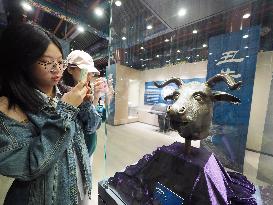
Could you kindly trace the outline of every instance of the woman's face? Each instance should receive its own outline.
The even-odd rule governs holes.
[[[72,76],[75,83],[75,85],[80,81],[80,77],[81,69],[78,67],[71,67],[67,69],[69,70],[68,71],[71,75]],[[92,79],[94,74],[92,73],[88,73],[87,78],[87,80],[89,83]]]
[[[78,83],[80,79],[80,75],[81,69],[78,67],[71,67],[69,68],[68,69],[68,73],[71,74],[72,77],[74,81],[74,84],[77,84]]]
[[[47,49],[37,62],[34,64],[33,73],[33,77],[35,85],[43,91],[45,90],[43,89],[51,89],[58,84],[62,76],[65,66],[63,62],[62,55],[59,49],[54,43],[50,43]]]

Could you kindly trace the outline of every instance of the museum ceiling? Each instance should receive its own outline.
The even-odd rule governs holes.
[[[111,35],[112,57],[119,53],[121,63],[132,67],[136,69],[149,69],[163,66],[166,64],[174,64],[180,61],[184,61],[193,62],[207,59],[208,52],[207,47],[209,37],[225,33],[230,31],[228,26],[231,22],[236,21],[236,17],[241,18],[237,16],[247,12],[251,13],[251,17],[243,22],[243,26],[262,24],[270,22],[270,27],[272,20],[271,15],[273,8],[273,2],[269,0],[252,1],[248,0],[121,0],[121,5],[117,7],[116,0],[113,1],[112,11],[110,11],[110,2],[106,0],[26,0],[33,10],[26,12],[22,7],[22,0],[3,0],[5,9],[8,16],[8,21],[17,21],[22,18],[28,21],[33,21],[55,34],[59,38],[70,42],[71,49],[80,49],[85,50],[91,54],[94,58],[97,66],[106,66],[108,62],[108,49],[109,35]],[[112,13],[111,26],[111,30],[109,30],[109,25],[111,13]],[[97,10],[97,7],[101,9],[100,14]],[[262,19],[268,19],[262,23]],[[195,29],[197,33],[193,33]]]

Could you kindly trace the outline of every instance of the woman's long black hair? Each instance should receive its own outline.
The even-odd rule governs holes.
[[[6,96],[9,101],[9,109],[17,104],[23,111],[27,111],[37,113],[44,104],[44,101],[38,93],[32,79],[33,64],[41,57],[48,47],[49,43],[54,43],[59,48],[61,53],[63,54],[61,46],[54,36],[37,25],[22,23],[23,24],[12,25],[8,26],[1,35],[0,44],[0,96]]]

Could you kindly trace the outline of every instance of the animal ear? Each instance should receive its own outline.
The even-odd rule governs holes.
[[[215,91],[217,92],[213,92],[213,97],[214,101],[224,101],[229,102],[234,104],[238,104],[241,103],[241,100],[238,98],[232,95],[225,92]]]

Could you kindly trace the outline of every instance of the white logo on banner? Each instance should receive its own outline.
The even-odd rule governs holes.
[[[239,50],[235,51],[229,51],[222,53],[222,58],[221,56],[222,61],[220,61],[215,65],[220,65],[225,63],[236,62],[236,63],[241,62],[245,59],[243,58],[236,59],[235,56],[239,51]]]
[[[240,78],[241,76],[241,74],[237,73],[239,74],[235,74],[235,71],[230,70],[230,68],[227,68],[225,72],[222,68],[221,73],[224,74],[228,74],[234,78],[237,79],[235,78]]]

